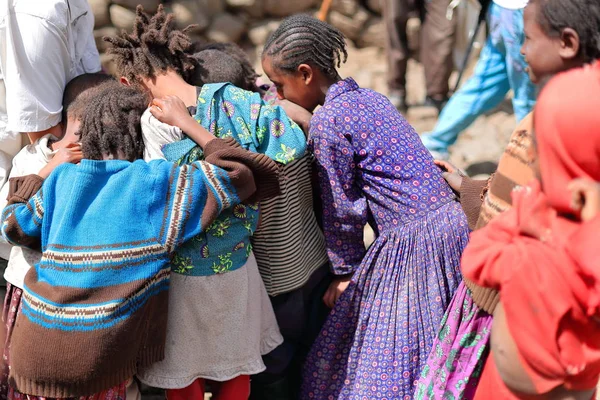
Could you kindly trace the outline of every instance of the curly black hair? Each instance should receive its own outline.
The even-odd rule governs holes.
[[[196,54],[197,55],[202,52],[208,50],[216,50],[226,54],[234,59],[238,63],[242,70],[242,79],[239,81],[240,85],[233,83],[237,86],[243,89],[254,92],[258,91],[258,87],[256,85],[256,80],[260,76],[255,70],[251,63],[249,58],[245,51],[239,46],[233,43],[211,43],[200,46]],[[207,72],[208,77],[212,74],[212,66],[204,62],[202,65]],[[206,83],[210,83],[207,80]]]
[[[529,3],[536,3],[539,7],[537,10],[537,20],[540,25],[549,36],[554,37],[559,37],[565,28],[570,28],[576,31],[579,37],[580,45],[580,55],[584,63],[589,63],[600,58],[600,2],[597,0],[534,0]]]
[[[76,77],[68,82],[63,93],[62,108],[62,117],[63,123],[66,123],[68,116],[75,120],[81,119],[84,109],[90,98],[95,97],[98,88],[104,83],[110,81],[116,82],[112,76],[102,73],[86,73]]]
[[[193,55],[203,64],[202,71],[198,70],[188,78],[187,82],[192,85],[197,86],[201,86],[207,83],[213,83],[228,82],[238,87],[248,90],[244,87],[245,83],[245,76],[242,67],[234,58],[227,54],[217,50],[204,50]]]
[[[308,64],[318,68],[329,77],[333,78],[337,76],[337,68],[348,59],[345,39],[343,34],[331,25],[305,14],[299,14],[285,19],[276,31],[271,34],[264,47],[263,56],[272,56],[275,67],[284,71],[295,71],[302,64]]]
[[[158,11],[152,16],[144,12],[142,7],[138,5],[132,34],[122,31],[118,36],[102,38],[110,45],[107,52],[112,55],[117,67],[118,74],[124,77],[131,83],[140,83],[139,77],[152,78],[157,74],[171,69],[175,71],[185,79],[197,68],[202,68],[193,56],[193,44],[187,32],[194,26],[189,26],[182,30],[175,29],[174,14],[166,14],[162,5],[158,6]]]
[[[143,112],[147,109],[149,98],[145,93],[132,87],[121,85],[115,85],[110,82],[103,84],[95,99],[89,102],[84,111],[79,132],[84,158],[94,160],[102,160],[106,157],[131,161],[142,158],[144,149],[140,121]]]

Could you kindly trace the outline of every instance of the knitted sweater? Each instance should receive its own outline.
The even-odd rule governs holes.
[[[531,152],[533,113],[529,113],[519,124],[513,133],[507,146],[500,160],[496,173],[488,180],[476,180],[464,178],[462,183],[460,197],[462,207],[467,217],[471,229],[476,230],[485,226],[496,216],[508,210],[512,207],[511,191],[517,186],[527,184],[535,177],[531,165],[533,161]],[[492,314],[499,300],[499,294],[495,289],[481,287],[465,278],[465,284],[471,291],[474,302],[482,309],[490,314]]]
[[[22,393],[48,397],[72,397],[92,394],[120,383],[135,374],[137,370],[163,358],[168,306],[169,262],[175,249],[210,225],[222,209],[248,198],[255,190],[255,181],[262,193],[272,195],[278,192],[277,168],[271,160],[233,147],[216,138],[206,146],[207,160],[180,167],[165,161],[142,162],[83,160],[79,165],[63,164],[44,182],[35,175],[12,180],[9,204],[2,213],[2,235],[12,243],[42,249],[42,260],[26,274],[20,313],[11,340],[11,383]]]

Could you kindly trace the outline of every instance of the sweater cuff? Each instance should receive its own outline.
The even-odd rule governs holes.
[[[480,214],[481,207],[483,202],[483,197],[484,191],[488,184],[489,180],[475,180],[464,176],[463,178],[460,190],[460,203],[467,218],[470,230],[474,230],[475,227]]]
[[[11,178],[9,181],[9,193],[7,199],[9,205],[17,203],[25,203],[39,191],[43,184],[44,179],[37,175],[33,174],[27,176]]]
[[[463,278],[466,287],[470,290],[473,301],[477,306],[479,308],[489,314],[492,315],[499,301],[499,293],[496,289],[482,287],[464,277]]]
[[[233,138],[221,139],[216,138],[207,143],[204,150],[205,160],[210,163],[223,168],[230,172],[235,169],[234,165],[238,162],[251,170],[254,180],[254,185],[246,179],[240,179],[232,180],[238,191],[239,198],[252,202],[258,201],[276,196],[280,194],[280,184],[279,180],[280,166],[270,158],[264,154],[254,153],[244,149]]]

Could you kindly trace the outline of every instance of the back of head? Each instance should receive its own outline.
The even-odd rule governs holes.
[[[331,25],[307,15],[300,14],[284,19],[279,27],[268,39],[264,48],[263,57],[267,56],[272,57],[274,66],[280,70],[292,72],[297,70],[299,65],[306,64],[316,67],[328,77],[337,77],[337,69],[347,58],[347,53],[345,39],[342,33]]]
[[[63,122],[66,122],[68,118],[75,120],[80,120],[84,106],[94,94],[98,87],[102,85],[103,83],[111,81],[116,82],[111,76],[101,73],[87,73],[78,76],[73,79],[67,84],[63,93],[63,97],[62,106],[63,106],[62,117]]]
[[[242,73],[241,74],[240,79],[237,79],[238,83],[231,81],[230,82],[243,89],[250,91],[257,91],[256,80],[259,76],[253,67],[248,56],[242,48],[233,43],[210,43],[212,44],[203,45],[196,54],[197,57],[200,52],[211,51],[217,51],[221,52],[212,54],[226,54],[231,59],[233,59],[236,66],[232,68],[241,68]],[[212,75],[211,65],[205,63],[201,66],[207,70],[208,75]],[[206,81],[207,84],[212,82]]]
[[[589,63],[600,57],[600,3],[596,0],[530,0],[530,3],[537,3],[538,7],[538,22],[547,34],[552,37],[560,37],[564,29],[569,28],[575,31],[578,35],[580,44],[579,55],[584,63]]]
[[[536,138],[541,176],[544,190],[552,206],[560,212],[571,213],[570,194],[566,187],[572,179],[583,177],[600,182],[600,119],[600,62],[583,68],[574,69],[556,76],[544,88],[535,107],[534,118],[535,138]]]
[[[118,159],[132,161],[142,158],[144,149],[140,123],[141,116],[148,106],[149,98],[145,93],[134,88],[121,85],[114,85],[109,83],[102,86],[95,97],[85,107],[81,122],[79,133],[81,139],[83,155],[86,159],[98,160],[109,159]]]
[[[232,57],[227,54],[217,50],[203,50],[193,55],[198,61],[202,68],[197,68],[188,80],[189,83],[195,86],[201,86],[207,83],[215,83],[228,82],[245,89],[245,74],[240,64]]]
[[[185,79],[192,73],[197,66],[196,61],[193,56],[193,44],[187,33],[191,27],[180,30],[176,29],[174,15],[165,13],[163,6],[159,4],[158,11],[152,16],[146,14],[141,6],[137,6],[135,23],[131,34],[124,31],[116,37],[104,37],[103,39],[109,43],[108,53],[112,55],[117,67],[118,74],[132,84],[140,83],[139,78],[151,78],[172,69]]]

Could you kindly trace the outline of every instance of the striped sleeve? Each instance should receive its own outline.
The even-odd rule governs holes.
[[[25,177],[13,178],[10,182],[10,188],[8,200],[8,204],[2,212],[1,219],[1,232],[6,241],[15,245],[28,247],[32,249],[39,250],[41,246],[41,234],[44,211],[43,192],[42,187],[43,179],[36,175],[30,175]]]
[[[256,192],[255,178],[266,176],[261,184],[263,196],[279,194],[277,167],[275,163],[267,157],[258,158],[250,152],[233,146],[230,141],[214,139],[205,146],[206,161],[199,161],[180,167],[173,165],[170,173],[163,229],[161,229],[160,237],[170,253],[182,243],[197,235],[208,227],[222,210],[246,200]]]

